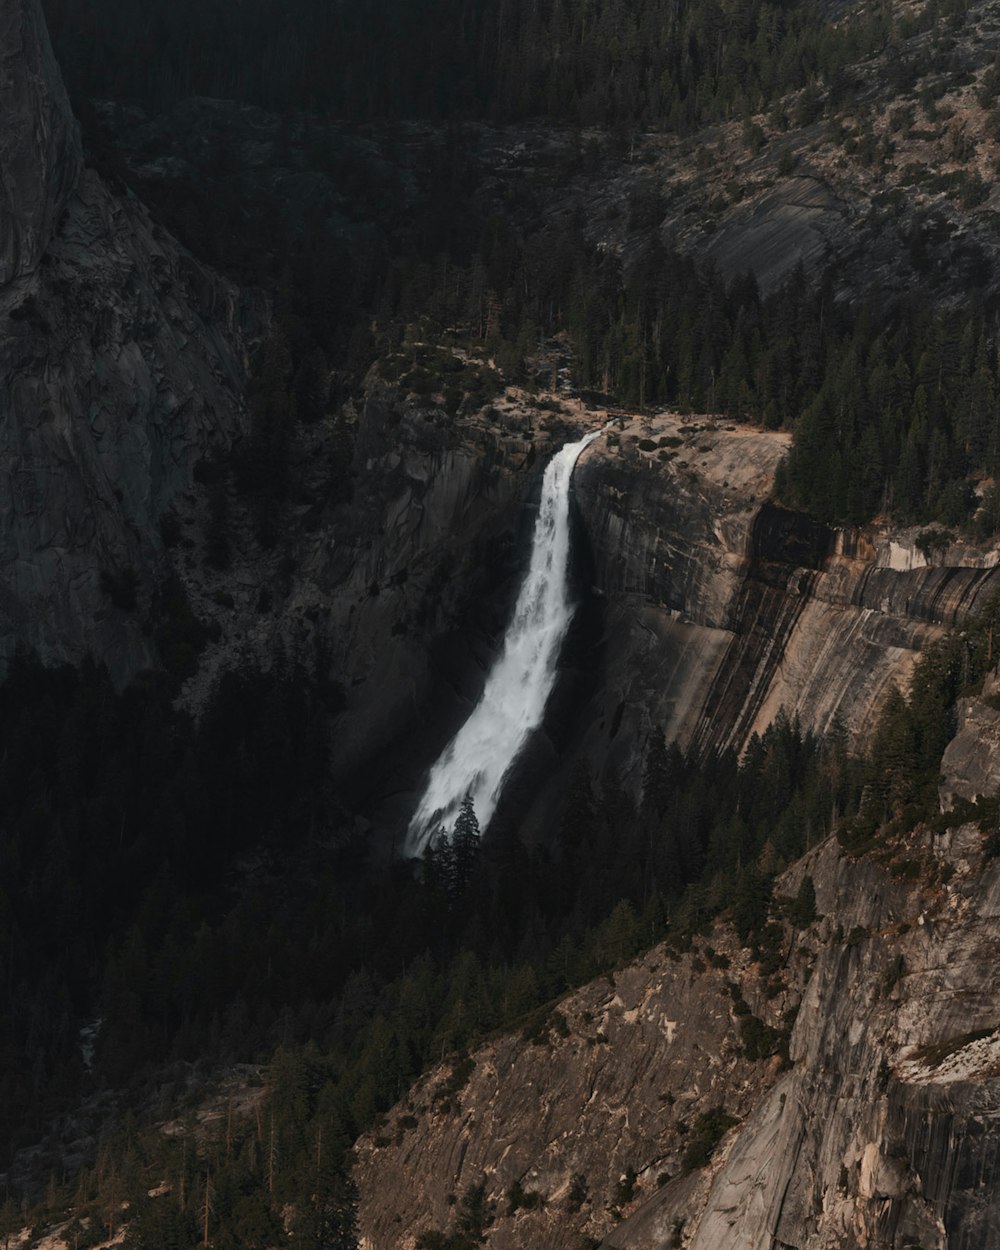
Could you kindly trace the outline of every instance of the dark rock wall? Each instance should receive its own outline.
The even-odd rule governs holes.
[[[213,451],[225,449],[243,432],[247,336],[265,312],[201,266],[153,223],[134,198],[114,196],[92,170],[82,170],[78,137],[35,0],[0,0],[0,375],[0,658],[21,642],[33,646],[49,661],[75,660],[92,651],[122,682],[153,660],[151,644],[139,621],[149,616],[157,584],[167,572],[157,522],[178,492],[191,487],[193,465]],[[120,577],[130,570],[135,574],[139,602],[133,612],[116,608],[101,587],[102,574]]]
[[[498,1211],[490,1243],[526,1250],[577,1246],[582,1235],[619,1250],[657,1250],[677,1243],[689,1250],[990,1250],[1000,1244],[1000,1040],[995,1032],[1000,1015],[994,972],[1000,913],[1000,866],[982,857],[982,834],[967,826],[929,846],[926,836],[898,852],[921,860],[917,878],[870,859],[850,860],[831,838],[778,882],[778,893],[793,896],[804,873],[814,881],[820,918],[788,938],[787,957],[778,973],[765,978],[722,925],[706,937],[716,955],[724,952],[730,964],[723,974],[699,951],[679,957],[661,949],[567,997],[559,1006],[565,1025],[534,1042],[518,1035],[492,1040],[473,1055],[474,1069],[458,1109],[439,1109],[432,1095],[448,1069],[432,1073],[357,1151],[363,1245],[387,1250],[409,1246],[422,1228],[449,1226],[448,1196],[482,1180]],[[770,1021],[797,1007],[790,1045],[791,1068],[781,1073],[776,1060],[748,1063],[740,1041],[741,1026],[724,989],[734,981],[756,1015]],[[684,1145],[700,1114],[720,1105],[738,1120],[707,1165],[683,1174]],[[515,1180],[545,1200],[532,1210],[509,1211],[504,1198]],[[585,1177],[587,1198],[580,1206],[566,1201],[574,1175]],[[629,1169],[636,1182],[624,1200],[618,1183]]]
[[[0,286],[34,269],[52,237],[81,171],[82,159],[78,132],[52,51],[38,0],[0,0],[0,237]]]
[[[457,432],[440,427],[435,412],[406,403],[392,388],[373,382],[358,422],[356,459],[360,482],[354,498],[303,559],[299,592],[323,607],[319,631],[329,639],[333,658],[330,674],[345,690],[346,705],[334,729],[337,776],[350,783],[360,801],[379,801],[379,823],[398,828],[409,819],[423,774],[476,703],[502,636],[528,559],[542,469],[557,440],[538,429],[532,443],[502,417],[490,424],[470,419]]]

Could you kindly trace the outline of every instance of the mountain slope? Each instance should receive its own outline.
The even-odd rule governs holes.
[[[37,4],[29,0],[4,0],[0,13],[5,33],[4,99],[13,116],[0,143],[0,184],[7,199],[0,216],[0,458],[2,481],[0,609],[0,650],[9,655],[17,643],[36,647],[46,660],[80,659],[88,650],[107,663],[119,681],[152,664],[156,652],[142,624],[168,571],[157,522],[178,491],[191,487],[193,465],[210,452],[229,448],[245,427],[246,339],[263,312],[179,247],[129,194],[116,195],[92,169],[83,168],[79,141]]]

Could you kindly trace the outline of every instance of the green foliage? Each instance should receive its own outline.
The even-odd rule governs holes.
[[[468,268],[449,272],[449,287],[437,296],[450,323],[467,324],[483,269],[508,275],[498,303],[497,331],[508,343],[519,339],[526,325],[568,329],[574,343],[576,372],[582,387],[602,390],[631,406],[665,403],[793,430],[793,446],[779,474],[778,492],[783,501],[827,520],[859,525],[884,512],[904,522],[931,522],[923,542],[934,545],[945,528],[975,523],[984,536],[999,521],[992,499],[980,507],[971,476],[1000,472],[1000,388],[997,317],[974,306],[963,312],[937,313],[927,301],[901,299],[888,306],[876,295],[860,306],[837,299],[834,273],[810,282],[802,265],[764,299],[750,276],[726,279],[717,269],[666,249],[658,238],[647,239],[627,269],[613,253],[600,251],[578,231],[561,224],[524,238],[510,227],[483,235],[477,257]],[[918,230],[914,246],[938,246],[927,242]],[[439,389],[435,376],[426,377],[427,390]],[[976,273],[983,269],[985,258],[974,258]]]
[[[782,1039],[780,1031],[767,1025],[751,1012],[741,1016],[739,1021],[740,1033],[744,1056],[751,1061],[766,1059],[774,1054]]]
[[[956,540],[954,534],[946,530],[932,528],[919,532],[915,540],[915,546],[928,561],[936,553],[944,550]]]
[[[795,898],[788,906],[787,913],[791,922],[801,928],[805,928],[818,918],[814,883],[812,877],[804,874]]]
[[[589,1198],[589,1188],[585,1176],[581,1173],[575,1173],[572,1177],[566,1200],[567,1210],[572,1214],[579,1212],[583,1205]]]
[[[0,788],[5,830],[0,846],[0,971],[8,994],[0,1025],[0,1046],[9,1058],[0,1072],[0,1158],[49,1107],[85,1079],[76,1037],[82,1020],[103,1016],[94,1059],[97,1074],[115,1082],[180,1051],[211,1053],[212,1016],[222,1008],[220,979],[268,990],[251,972],[253,944],[245,932],[230,939],[243,944],[243,974],[233,974],[217,937],[198,927],[210,913],[206,902],[234,857],[256,846],[290,847],[301,843],[326,800],[326,712],[294,671],[229,676],[220,684],[198,727],[170,705],[168,688],[144,679],[119,695],[104,670],[96,667],[45,669],[30,655],[15,657],[0,691],[0,740],[5,745]]]
[[[171,577],[160,587],[156,609],[157,624],[154,637],[164,669],[174,680],[181,681],[191,676],[197,669],[199,655],[213,635],[212,627],[204,624],[194,613],[183,585],[177,577]]]
[[[529,849],[502,823],[481,842],[471,802],[460,813],[469,858],[458,871],[453,848],[421,873],[376,862],[336,828],[336,800],[325,779],[329,707],[289,668],[222,681],[197,728],[171,708],[164,686],[150,680],[119,696],[99,669],[48,671],[25,656],[13,663],[0,700],[0,735],[6,746],[0,796],[13,836],[0,849],[0,973],[12,994],[0,1041],[23,1059],[2,1073],[4,1130],[9,1148],[84,1080],[134,1081],[168,1057],[230,1063],[271,1057],[268,1103],[208,1159],[194,1139],[149,1147],[147,1190],[167,1176],[188,1195],[184,1206],[141,1198],[130,1140],[109,1143],[90,1198],[109,1213],[123,1191],[135,1192],[137,1244],[182,1244],[207,1193],[212,1239],[219,1245],[282,1245],[279,1213],[288,1203],[297,1210],[294,1235],[310,1245],[350,1245],[353,1218],[346,1152],[359,1132],[376,1125],[430,1063],[451,1056],[436,1092],[438,1111],[454,1112],[473,1067],[469,1049],[490,1031],[529,1023],[549,1043],[570,1029],[552,1003],[565,989],[611,970],[668,933],[679,947],[720,913],[729,915],[766,975],[782,965],[782,930],[773,920],[772,883],[778,869],[828,832],[835,813],[862,812],[872,838],[881,837],[885,819],[904,821],[933,790],[954,700],[991,666],[996,604],[926,652],[907,698],[891,697],[866,761],[851,760],[837,726],[822,743],[784,717],[751,742],[739,763],[730,754],[689,759],[651,734],[638,810],[610,771],[598,788],[580,771],[569,787],[554,847]],[[280,888],[248,878],[231,897],[219,892],[224,873],[237,855],[299,854],[314,833],[329,839],[320,871],[310,862],[277,878]],[[733,1001],[747,1058],[786,1057],[790,1019],[776,1029],[755,1018],[737,992]],[[480,1244],[492,1214],[475,1186],[456,1210],[455,1226],[430,1243],[455,1248]],[[701,1167],[732,1120],[718,1108],[689,1129],[683,1167]],[[82,1071],[75,1039],[80,1020],[102,1015],[92,1075]],[[815,917],[815,892],[807,877],[786,910],[797,924]],[[996,824],[997,801],[983,799],[942,819]],[[161,1152],[188,1149],[186,1166]]]
[[[545,1205],[544,1195],[537,1191],[525,1190],[521,1180],[517,1178],[509,1188],[507,1192],[507,1215],[513,1215],[518,1209],[531,1210],[537,1210]]]
[[[153,2],[82,12],[68,0],[47,0],[46,9],[56,48],[72,86],[84,97],[135,99],[157,110],[193,95],[230,98],[235,94],[282,113],[305,110],[359,121],[421,117],[506,122],[546,117],[561,124],[610,127],[624,149],[631,127],[689,130],[704,123],[757,111],[790,92],[803,89],[796,111],[800,125],[815,119],[825,104],[817,79],[833,84],[829,94],[834,100],[851,86],[850,64],[883,46],[894,30],[883,8],[833,24],[819,20],[810,4],[792,3],[777,12],[760,0],[745,4],[736,21],[719,8],[687,0],[665,9],[657,0],[638,0],[626,9],[607,0],[584,4],[505,4],[492,0],[467,8],[436,0],[416,11],[402,0],[387,0],[377,8],[327,5],[315,0],[294,0],[277,14],[260,2],[240,10],[239,21],[225,5]],[[99,53],[88,20],[106,32]]]
[[[458,1106],[458,1097],[467,1084],[475,1067],[475,1061],[465,1053],[456,1057],[452,1062],[450,1072],[446,1080],[439,1086],[434,1095],[434,1101],[440,1103],[446,1109],[456,1110]]]
[[[733,1002],[733,1009],[738,1022],[744,1057],[752,1061],[768,1058],[788,1043],[786,1034],[767,1025],[754,1015],[735,984],[729,983],[729,989]]]
[[[613,1204],[619,1207],[627,1205],[633,1200],[637,1178],[637,1173],[631,1166],[619,1181],[616,1186],[613,1198]]]
[[[728,1129],[736,1125],[739,1121],[727,1113],[720,1107],[715,1107],[699,1116],[691,1129],[682,1158],[682,1166],[684,1174],[705,1166]]]
[[[994,597],[979,613],[924,650],[915,668],[908,697],[893,689],[886,700],[866,760],[863,797],[856,814],[843,822],[836,832],[844,848],[856,855],[874,847],[882,837],[911,829],[922,820],[930,822],[933,829],[959,823],[963,817],[980,819],[985,826],[992,822],[992,811],[984,799],[982,810],[964,811],[960,802],[954,814],[939,815],[938,786],[941,755],[954,732],[954,708],[958,696],[976,689],[993,663],[993,634],[1000,620],[1000,599]]]

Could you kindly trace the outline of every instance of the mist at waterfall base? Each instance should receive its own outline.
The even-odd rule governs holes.
[[[582,451],[601,434],[595,430],[579,441],[566,445],[552,457],[545,470],[529,565],[501,649],[475,709],[432,767],[426,789],[406,833],[405,854],[419,856],[439,829],[450,833],[464,797],[471,796],[481,830],[485,831],[494,814],[506,779],[533,731],[540,725],[555,682],[560,651],[575,612],[570,593],[570,492],[573,470]]]

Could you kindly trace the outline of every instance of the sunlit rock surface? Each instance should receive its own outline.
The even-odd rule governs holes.
[[[587,749],[595,760],[609,753],[623,775],[639,782],[641,747],[654,725],[687,746],[742,749],[753,733],[764,731],[781,709],[820,734],[839,723],[855,744],[869,735],[889,685],[906,686],[918,651],[995,592],[1000,583],[995,553],[951,545],[932,566],[914,546],[916,534],[834,529],[770,503],[775,468],[788,445],[785,436],[704,419],[665,416],[627,424],[616,447],[600,442],[586,454],[577,471],[577,494],[585,533],[594,553],[597,584],[607,599],[608,667]]]
[[[981,695],[959,699],[957,732],[947,747],[943,760],[942,807],[948,810],[956,797],[973,801],[979,796],[992,797],[1000,787],[1000,681],[994,671],[986,680]]]
[[[785,959],[778,975],[765,979],[724,926],[676,960],[664,949],[569,996],[542,1025],[481,1047],[454,1107],[448,1065],[426,1077],[357,1150],[362,1232],[369,1250],[409,1249],[425,1230],[449,1231],[463,1193],[482,1182],[496,1213],[489,1244],[525,1250],[593,1245],[651,1250],[674,1244],[701,1250],[981,1250],[999,1246],[1000,997],[993,977],[1000,943],[1000,863],[984,854],[985,834],[971,824],[934,835],[920,829],[867,858],[852,859],[830,838],[786,873],[776,892],[792,898],[806,874],[813,878],[820,917],[802,931],[785,924]],[[855,742],[870,731],[889,683],[905,685],[920,649],[994,593],[996,553],[953,545],[929,565],[912,532],[834,530],[770,504],[770,477],[785,445],[780,437],[665,416],[612,431],[582,458],[577,477],[578,510],[606,620],[604,671],[582,739],[596,759],[605,748],[636,777],[647,730],[658,723],[686,743],[740,747],[782,707],[821,732],[839,722]],[[980,697],[962,704],[958,735],[945,758],[944,795],[988,793],[995,787],[995,677]],[[777,1059],[749,1062],[729,981],[766,1025],[790,1030],[788,1070]],[[698,1118],[720,1106],[735,1119],[708,1165],[685,1172],[685,1147]]]
[[[664,949],[567,997],[538,1036],[511,1035],[480,1048],[456,1110],[435,1099],[450,1074],[447,1066],[429,1075],[357,1150],[362,1232],[371,1248],[410,1247],[423,1230],[450,1228],[456,1196],[482,1181],[497,1213],[489,1244],[526,1250],[579,1246],[581,1236],[620,1250],[656,1250],[673,1244],[700,1250],[903,1250],[991,1250],[1000,1244],[1000,1129],[1000,999],[993,974],[1000,935],[1000,863],[982,856],[983,835],[968,827],[932,844],[924,833],[886,850],[881,863],[847,858],[832,838],[805,857],[778,882],[778,893],[793,896],[804,873],[813,877],[820,917],[802,932],[786,928],[786,959],[768,983],[723,928],[674,962]],[[795,1007],[788,1071],[774,1059],[751,1063],[743,1056],[739,1025],[725,981],[733,982],[756,1015],[777,1027]],[[684,1174],[684,1150],[699,1115],[721,1106],[736,1120],[707,1165]],[[545,1200],[537,1209],[510,1211],[509,1194],[514,1181]],[[574,1177],[585,1178],[587,1198],[578,1209],[568,1200]],[[731,960],[724,972],[713,966],[708,945]],[[627,1199],[619,1183],[631,1171],[637,1179]]]

